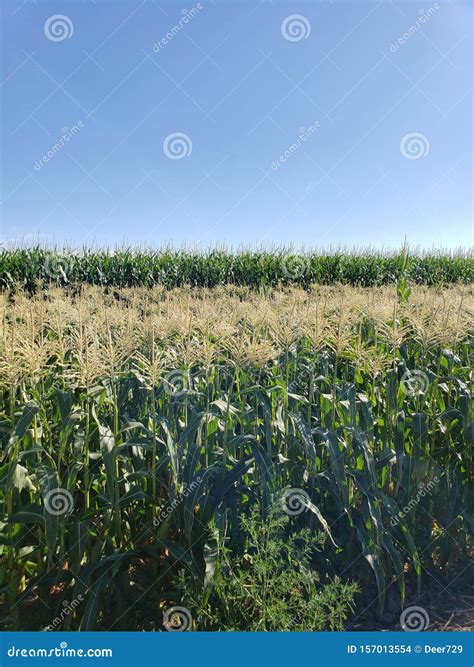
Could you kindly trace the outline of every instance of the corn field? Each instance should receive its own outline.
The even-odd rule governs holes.
[[[243,255],[232,260],[234,285],[218,286],[228,278],[229,255],[203,258],[204,268],[184,269],[195,260],[183,254],[175,272],[135,261],[127,255],[84,257],[45,287],[34,266],[45,257],[13,251],[2,254],[4,290],[0,295],[2,310],[0,346],[1,525],[0,592],[2,626],[10,630],[45,629],[59,616],[62,630],[136,630],[162,627],[165,611],[182,600],[177,575],[182,569],[204,588],[212,584],[216,538],[238,552],[247,540],[240,518],[256,512],[264,521],[276,504],[284,508],[291,530],[307,530],[319,543],[309,559],[323,581],[355,582],[367,596],[355,596],[355,617],[369,604],[381,615],[394,589],[401,608],[423,590],[430,576],[456,578],[464,573],[472,543],[472,449],[474,433],[471,394],[473,288],[465,284],[434,287],[393,283],[404,269],[396,256],[366,266],[364,258],[312,257],[303,281],[334,282],[332,275],[351,285],[282,286],[267,265],[257,271],[258,259]],[[469,282],[473,259],[414,258],[405,267],[408,280],[431,284]]]
[[[203,252],[191,250],[139,250],[119,249],[114,251],[87,249],[80,251],[38,248],[19,248],[5,249],[0,252],[0,287],[9,288],[19,286],[30,291],[50,283],[58,285],[85,284],[124,287],[143,286],[152,287],[157,285],[171,288],[189,285],[196,287],[214,287],[218,285],[232,284],[257,288],[293,285],[306,287],[314,283],[329,285],[337,283],[369,287],[396,283],[404,274],[412,283],[436,286],[455,283],[472,283],[474,279],[474,257],[471,251],[444,252],[440,251],[411,253],[406,263],[406,248],[399,253],[384,253],[361,249],[350,252],[335,250],[331,252],[296,252],[286,248],[276,248],[272,250],[243,250],[237,253],[215,249]]]

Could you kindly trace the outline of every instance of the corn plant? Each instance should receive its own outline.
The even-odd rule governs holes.
[[[134,249],[99,250],[85,248],[81,251],[37,246],[32,248],[19,247],[0,250],[0,287],[20,286],[31,291],[42,285],[54,284],[64,286],[85,284],[124,287],[161,285],[169,289],[185,285],[200,287],[214,287],[218,285],[232,284],[257,288],[292,284],[306,287],[314,283],[329,285],[341,283],[368,287],[396,283],[404,274],[413,283],[435,286],[456,283],[472,283],[474,279],[474,260],[471,251],[439,251],[411,253],[407,265],[404,266],[405,251],[382,253],[368,249],[299,252],[285,247],[266,250],[244,250],[237,252],[216,249],[208,251],[162,249],[158,250]]]
[[[211,564],[212,538],[216,533],[236,553],[242,553],[248,540],[245,517],[259,516],[264,526],[276,503],[282,503],[288,516],[287,534],[314,535],[310,565],[322,576],[372,589],[374,604],[382,614],[387,587],[395,581],[403,605],[408,581],[422,589],[424,572],[462,572],[472,531],[470,471],[473,436],[472,402],[470,393],[472,288],[459,286],[438,290],[413,285],[410,295],[401,300],[395,288],[318,287],[309,290],[273,289],[257,292],[244,287],[174,290],[133,288],[116,290],[84,286],[68,293],[56,286],[33,294],[18,290],[1,294],[3,311],[0,352],[1,524],[0,588],[3,627],[24,630],[48,627],[67,601],[81,600],[64,621],[63,629],[161,629],[164,610],[186,594],[175,585],[177,572],[183,570],[204,588]]]

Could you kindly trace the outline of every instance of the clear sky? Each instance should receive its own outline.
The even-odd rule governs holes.
[[[405,237],[411,245],[454,247],[472,245],[472,25],[474,4],[471,0],[405,1],[204,0],[197,1],[137,0],[2,0],[2,241],[84,244],[216,245],[292,244],[296,246],[364,245],[399,248]]]

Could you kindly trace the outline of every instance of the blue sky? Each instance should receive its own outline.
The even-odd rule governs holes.
[[[455,247],[472,245],[472,4],[470,0],[408,1],[209,1],[77,1],[5,0],[2,5],[2,241],[84,244],[211,245],[292,244],[296,246],[364,245],[399,248],[405,237],[412,245]]]

